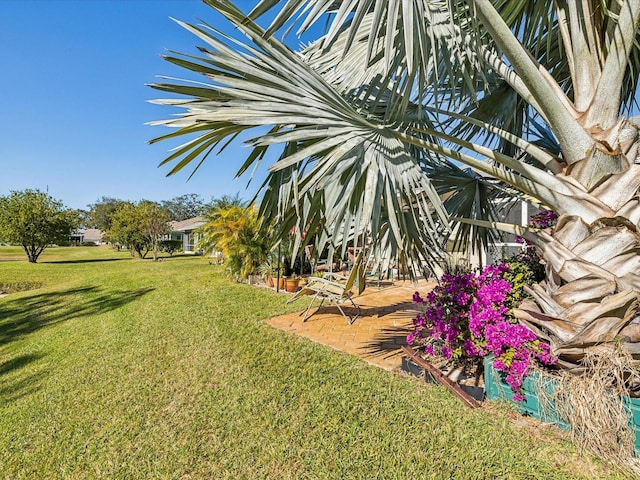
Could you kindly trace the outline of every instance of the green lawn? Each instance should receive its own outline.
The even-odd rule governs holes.
[[[541,430],[514,428],[501,408],[469,410],[443,388],[429,387],[410,378],[380,370],[360,360],[266,326],[261,320],[285,312],[285,295],[230,282],[203,257],[178,257],[155,263],[131,259],[128,253],[102,248],[54,248],[46,250],[37,265],[21,261],[0,261],[0,284],[30,284],[40,288],[13,293],[0,299],[0,477],[10,479],[104,478],[125,479],[290,479],[361,479],[624,478],[579,455],[572,446]],[[16,258],[16,249],[0,246],[0,259]]]

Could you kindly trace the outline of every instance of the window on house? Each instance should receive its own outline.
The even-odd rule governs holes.
[[[185,251],[191,252],[195,250],[195,240],[194,235],[190,234],[185,234],[186,240],[186,247]]]

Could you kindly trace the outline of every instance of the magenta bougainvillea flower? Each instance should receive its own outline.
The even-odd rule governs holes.
[[[422,347],[427,355],[440,355],[447,359],[494,357],[493,368],[505,374],[505,380],[514,392],[514,400],[519,401],[524,399],[522,384],[532,365],[536,361],[546,365],[552,364],[557,360],[552,357],[549,346],[543,342],[527,327],[517,322],[506,305],[507,296],[512,292],[513,285],[502,277],[511,268],[506,264],[486,267],[480,274],[470,273],[459,275],[443,275],[440,284],[427,295],[426,302],[417,291],[413,296],[413,300],[424,307],[424,314],[418,314],[413,320],[414,329],[407,337],[407,344]]]

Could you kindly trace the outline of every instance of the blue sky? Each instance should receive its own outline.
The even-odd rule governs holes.
[[[166,95],[145,85],[156,81],[158,75],[186,76],[177,68],[160,58],[166,49],[195,54],[199,40],[172,21],[170,17],[194,23],[200,18],[228,31],[228,26],[208,7],[197,0],[0,0],[0,48],[2,59],[0,82],[0,195],[29,188],[45,191],[71,208],[83,208],[104,196],[135,201],[143,199],[159,201],[190,193],[200,194],[204,199],[238,193],[247,200],[254,194],[262,178],[255,179],[246,191],[248,177],[233,179],[246,153],[241,146],[226,150],[221,156],[210,158],[188,183],[188,170],[167,178],[168,167],[157,167],[174,143],[147,144],[149,140],[169,132],[165,127],[144,125],[146,122],[166,118],[171,112],[165,107],[149,104],[148,100]],[[237,4],[246,11],[256,2],[239,0]]]

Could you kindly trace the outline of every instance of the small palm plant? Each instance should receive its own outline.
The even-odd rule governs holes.
[[[239,278],[246,279],[253,275],[258,274],[260,267],[266,259],[270,248],[269,238],[261,234],[256,210],[254,206],[229,205],[215,210],[205,217],[206,222],[199,230],[200,239],[198,246],[221,251],[230,274]]]

